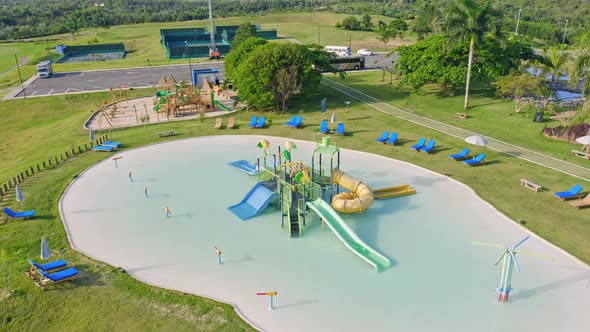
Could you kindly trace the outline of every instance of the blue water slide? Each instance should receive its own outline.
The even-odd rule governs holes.
[[[228,208],[230,211],[243,220],[249,219],[256,216],[262,212],[277,195],[277,193],[267,188],[261,183],[257,183],[248,193],[241,202]]]
[[[255,175],[258,173],[258,169],[257,165],[251,163],[245,160],[240,160],[232,162],[228,164],[231,165],[250,175]]]

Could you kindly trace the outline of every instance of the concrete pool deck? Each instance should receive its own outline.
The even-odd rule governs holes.
[[[147,283],[232,303],[250,321],[261,329],[272,331],[365,331],[388,330],[413,331],[510,331],[514,330],[563,331],[583,330],[590,322],[585,312],[590,303],[590,269],[558,248],[533,235],[522,249],[547,255],[558,259],[554,264],[526,256],[518,257],[522,272],[514,274],[510,304],[497,304],[494,292],[501,270],[493,265],[502,250],[475,246],[470,241],[478,241],[513,245],[530,232],[507,218],[474,194],[472,190],[454,180],[407,163],[363,152],[342,150],[342,169],[374,188],[409,182],[418,191],[418,195],[376,202],[365,214],[342,216],[363,240],[392,260],[394,266],[380,274],[345,248],[330,230],[322,231],[318,219],[312,213],[302,239],[289,239],[287,230],[280,227],[280,214],[271,209],[259,217],[243,222],[226,210],[228,206],[238,202],[254,183],[249,177],[226,164],[237,159],[253,159],[261,154],[255,144],[262,136],[216,136],[175,141],[122,152],[118,169],[108,159],[86,170],[68,187],[60,202],[60,210],[69,240],[74,248],[93,258],[124,269],[132,276]],[[295,140],[298,146],[293,159],[309,161],[313,144]],[[275,300],[276,311],[266,310],[268,298],[256,297],[255,292],[275,290],[279,293]],[[225,264],[217,265],[214,244],[222,250]],[[166,220],[162,208],[168,205],[174,214]],[[275,147],[286,139],[265,137]],[[150,197],[143,197],[143,187],[149,187]],[[131,183],[126,176],[131,169],[135,180]]]

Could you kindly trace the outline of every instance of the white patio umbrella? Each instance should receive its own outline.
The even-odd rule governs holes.
[[[577,137],[576,142],[577,142],[584,145],[587,150],[590,145],[590,136],[583,136],[578,138]]]
[[[336,116],[335,112],[333,112],[331,117],[330,122],[334,124],[335,122],[336,124]]]
[[[466,138],[465,141],[468,143],[476,145],[485,146],[488,144],[488,141],[482,137],[477,135],[473,135]]]

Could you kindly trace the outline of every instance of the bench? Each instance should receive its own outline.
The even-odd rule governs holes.
[[[457,112],[456,115],[457,118],[466,119],[470,116],[469,115],[465,113]]]
[[[174,134],[173,130],[169,130],[169,131],[158,132],[157,134],[159,138],[173,136]]]
[[[575,156],[580,157],[585,159],[590,160],[590,153],[585,152],[577,150],[571,150],[572,155]]]
[[[524,179],[520,179],[521,185],[532,190],[536,192],[539,192],[543,187],[531,181]]]

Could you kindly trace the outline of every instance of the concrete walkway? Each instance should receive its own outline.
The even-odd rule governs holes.
[[[552,169],[577,178],[590,182],[590,168],[567,162],[545,154],[534,151],[473,132],[408,112],[379,100],[363,92],[324,76],[322,83],[348,96],[366,104],[376,110],[440,132],[461,139],[474,135],[479,135],[486,138],[489,142],[487,147],[500,152]]]

